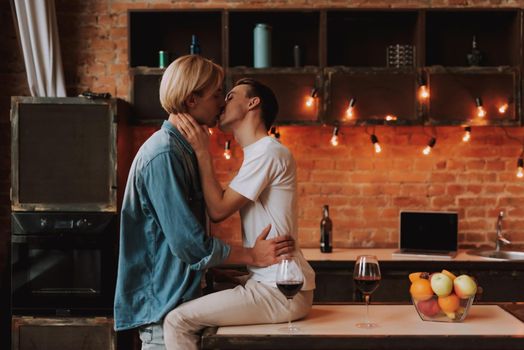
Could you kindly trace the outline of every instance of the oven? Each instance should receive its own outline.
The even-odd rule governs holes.
[[[114,99],[102,99],[39,97],[12,97],[11,106],[11,305],[13,315],[34,315],[38,314],[57,315],[97,315],[112,314],[117,260],[118,225],[117,204],[117,158],[116,149],[117,137],[118,101]]]
[[[71,213],[35,212],[23,213],[12,213],[12,245],[11,257],[12,311],[14,315],[68,315],[111,314],[113,305],[117,259],[115,238],[117,233],[117,215],[109,213]]]

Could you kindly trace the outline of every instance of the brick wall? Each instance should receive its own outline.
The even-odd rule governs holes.
[[[398,213],[401,209],[456,210],[460,212],[460,244],[490,243],[493,239],[496,213],[499,209],[506,210],[505,230],[513,241],[524,245],[524,181],[517,179],[514,174],[521,145],[509,139],[501,128],[490,127],[474,128],[472,141],[468,144],[461,143],[462,130],[457,127],[436,127],[438,140],[432,156],[424,157],[420,153],[431,131],[418,127],[377,127],[375,131],[385,151],[378,156],[373,153],[367,130],[362,127],[342,128],[342,144],[334,149],[329,143],[331,128],[318,126],[314,127],[281,127],[282,142],[292,150],[298,163],[300,213],[299,218],[300,241],[303,246],[317,246],[321,206],[329,203],[334,223],[335,246],[393,246],[397,244]],[[125,99],[129,98],[129,81],[127,67],[127,8],[176,8],[307,7],[475,7],[524,7],[524,1],[428,1],[341,1],[334,0],[314,1],[237,1],[160,1],[100,0],[88,1],[56,0],[56,4],[68,95],[73,96],[87,89],[99,92],[107,92]],[[9,2],[0,4],[0,22],[6,30],[1,37],[0,54],[3,63],[0,67],[0,165],[0,240],[4,249],[0,249],[0,267],[4,263],[7,246],[9,202],[9,96],[28,94],[22,62],[12,24]],[[216,166],[221,180],[226,184],[240,165],[242,154],[237,144],[233,143],[234,160],[225,161],[221,155],[226,135],[214,134],[212,143]],[[213,231],[224,239],[239,241],[239,220],[236,216],[219,225],[213,225]],[[127,134],[125,152],[134,152],[154,129],[134,126]],[[508,134],[524,139],[524,128],[508,128]]]

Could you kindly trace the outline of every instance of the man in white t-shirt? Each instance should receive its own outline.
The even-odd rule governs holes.
[[[315,285],[315,274],[298,247],[296,181],[296,164],[290,151],[274,138],[268,136],[267,132],[274,121],[278,110],[278,103],[270,88],[252,79],[241,79],[227,95],[225,108],[219,119],[220,128],[226,132],[232,132],[237,142],[243,147],[244,160],[238,173],[224,191],[215,176],[208,147],[209,139],[207,127],[201,126],[189,115],[180,115],[178,128],[191,144],[197,156],[206,205],[211,219],[216,222],[225,219],[238,210],[241,216],[244,247],[253,247],[258,233],[268,225],[272,225],[268,238],[289,233],[295,240],[297,248],[293,254],[304,275],[303,289],[289,302],[276,286],[276,265],[263,268],[248,266],[249,278],[245,284],[234,288],[210,294],[183,304],[172,311],[166,317],[164,323],[165,344],[168,349],[198,349],[199,331],[206,327],[247,324],[286,322],[290,314],[293,320],[306,316],[311,307]]]

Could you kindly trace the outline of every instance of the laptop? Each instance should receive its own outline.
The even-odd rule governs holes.
[[[458,212],[408,211],[400,211],[400,230],[399,249],[393,253],[393,257],[406,258],[425,258],[439,260],[445,260],[452,259],[456,256],[458,247]]]

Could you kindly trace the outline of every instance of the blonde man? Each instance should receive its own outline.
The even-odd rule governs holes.
[[[242,234],[244,246],[251,247],[256,243],[256,233],[268,223],[272,225],[270,238],[286,232],[297,238],[296,164],[290,151],[278,141],[266,134],[277,116],[278,103],[272,89],[253,79],[241,79],[227,95],[225,109],[219,120],[220,130],[233,133],[235,139],[243,148],[244,160],[237,174],[224,190],[216,178],[208,146],[209,135],[205,127],[189,114],[180,115],[176,125],[190,142],[197,156],[208,213],[213,221],[220,221],[240,210]],[[198,350],[199,331],[205,327],[284,322],[290,317],[296,319],[305,317],[311,309],[315,284],[315,273],[304,257],[298,246],[292,255],[305,276],[301,291],[290,301],[278,290],[275,282],[277,265],[262,268],[248,265],[249,277],[245,283],[234,288],[207,295],[177,307],[166,316],[164,323],[167,350]]]
[[[198,171],[197,161],[190,145],[175,127],[177,113],[188,112],[200,123],[209,126],[214,126],[223,107],[222,89],[223,71],[221,67],[199,56],[192,55],[180,57],[167,68],[162,78],[160,89],[160,99],[163,107],[169,114],[168,120],[142,146],[136,155],[129,173],[122,206],[120,232],[120,250],[114,309],[116,331],[138,328],[143,349],[165,349],[162,327],[163,317],[175,307],[201,295],[201,280],[204,269],[224,262],[262,266],[274,264],[281,259],[280,255],[290,252],[293,248],[293,240],[288,237],[265,240],[270,228],[266,228],[257,239],[257,243],[252,249],[230,246],[215,238],[207,236],[205,230],[205,209]]]

